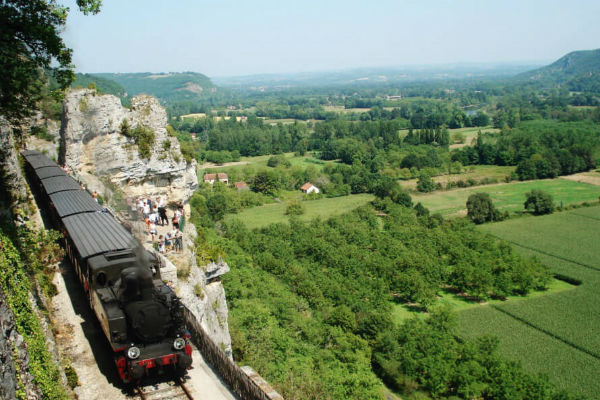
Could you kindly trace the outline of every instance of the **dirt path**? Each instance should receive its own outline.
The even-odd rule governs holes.
[[[209,162],[207,163],[202,164],[198,166],[199,169],[216,168],[233,166],[240,165],[246,165],[250,163],[247,161],[238,161],[236,162],[229,162],[221,164],[217,164]]]
[[[567,176],[562,176],[562,178],[578,182],[591,184],[600,186],[600,173],[595,171],[579,173]]]
[[[51,301],[53,322],[56,340],[62,356],[70,359],[80,381],[80,386],[75,388],[75,392],[80,399],[100,400],[125,398],[124,388],[120,385],[118,376],[111,356],[112,352],[95,317],[89,307],[82,289],[75,277],[69,262],[62,262],[59,274],[56,273],[53,281],[59,292]]]

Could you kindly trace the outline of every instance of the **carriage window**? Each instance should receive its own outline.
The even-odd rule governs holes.
[[[98,286],[105,286],[106,282],[106,276],[104,272],[101,272],[96,275],[96,282]]]

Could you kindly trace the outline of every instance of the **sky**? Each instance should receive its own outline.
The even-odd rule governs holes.
[[[63,38],[73,50],[73,59],[77,72],[172,72],[191,71],[203,73],[210,77],[247,75],[267,73],[289,73],[379,67],[465,63],[548,63],[571,51],[600,48],[600,1],[592,0],[321,0],[104,0],[100,14],[85,16],[78,10],[74,0],[58,1],[71,8]]]

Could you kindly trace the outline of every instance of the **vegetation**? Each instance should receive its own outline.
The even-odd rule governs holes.
[[[465,205],[470,195],[482,192],[488,193],[496,208],[501,212],[507,211],[512,212],[522,212],[526,193],[536,189],[551,194],[555,202],[564,206],[579,204],[585,202],[594,202],[598,200],[599,191],[598,186],[564,179],[524,182],[514,182],[507,184],[492,185],[458,190],[441,191],[425,195],[413,194],[414,202],[420,202],[432,212],[438,212],[444,215],[459,215],[465,211]]]
[[[551,214],[554,210],[553,199],[551,195],[543,191],[534,189],[526,194],[526,200],[524,204],[525,209],[533,212],[534,216],[535,215]]]
[[[297,200],[293,200],[287,204],[285,212],[286,215],[294,215],[296,216],[301,215],[305,213],[305,209],[303,203]]]
[[[599,276],[597,246],[600,237],[597,225],[600,208],[595,206],[533,218],[515,219],[499,223],[482,225],[480,229],[513,243],[516,251],[527,256],[535,256],[556,274],[572,282],[581,283],[575,289],[492,307],[481,307],[460,312],[461,330],[468,337],[492,333],[498,335],[500,352],[506,356],[522,362],[528,371],[548,374],[553,382],[587,398],[597,398],[600,388],[596,378],[600,370],[600,358],[597,350],[600,345],[597,335],[589,335],[600,322],[593,311],[599,301],[597,289]]]
[[[454,330],[425,329],[420,322],[411,321],[394,329],[391,317],[392,301],[409,302],[425,309],[436,303],[437,293],[448,285],[479,298],[525,292],[547,285],[549,277],[539,263],[520,259],[508,247],[478,233],[471,225],[460,221],[446,222],[434,217],[418,216],[416,212],[387,200],[387,217],[380,222],[372,206],[363,206],[350,213],[314,223],[304,223],[293,217],[288,224],[275,224],[250,233],[238,219],[227,219],[224,225],[224,236],[213,239],[228,252],[226,258],[233,269],[225,278],[231,315],[230,324],[236,361],[253,364],[287,398],[314,398],[326,393],[331,396],[347,398],[379,398],[378,387],[371,369],[393,387],[402,391],[426,390],[440,397],[448,396],[454,391],[449,375],[439,375],[432,360],[439,356],[434,345],[429,356],[422,355],[423,346],[411,347],[399,341],[392,347],[390,340],[404,330],[411,337],[420,337],[423,343],[436,343],[443,334],[459,348],[466,346],[478,360],[483,354],[477,346],[456,341]],[[469,378],[473,385],[467,384],[474,393],[497,393],[511,379],[543,383],[542,388],[530,389],[542,396],[556,392],[543,378],[530,377],[515,365],[501,360],[489,347],[489,359],[514,372],[501,378],[493,373],[489,379],[479,375]],[[401,359],[414,360],[412,371],[395,368],[389,362]],[[445,364],[439,368],[447,371],[453,368]],[[401,358],[394,349],[404,348]],[[306,202],[307,206],[328,199]],[[430,376],[417,371],[431,371]]]
[[[202,74],[193,72],[187,72],[183,73],[167,73],[163,74],[141,73],[103,73],[93,74],[91,77],[95,79],[99,78],[112,81],[124,88],[127,93],[132,96],[142,93],[152,95],[168,102],[181,101],[200,98],[205,92],[209,92],[215,88],[209,78]]]
[[[477,224],[494,221],[498,221],[502,219],[502,217],[499,212],[495,207],[488,193],[481,192],[472,194],[469,197],[466,204],[467,210],[467,215],[470,220]]]
[[[138,148],[139,153],[140,157],[148,159],[151,155],[151,151],[155,143],[155,134],[153,130],[145,126],[140,125],[133,129],[130,128],[128,121],[125,118],[120,125],[120,130],[121,134],[133,139]],[[163,142],[163,148],[165,147]]]
[[[306,211],[299,218],[304,221],[308,221],[317,217],[324,218],[350,211],[373,200],[374,196],[367,194],[359,194],[333,198],[325,198],[302,203]],[[285,213],[287,206],[283,203],[269,203],[261,206],[244,210],[235,215],[228,215],[224,220],[229,221],[236,219],[241,220],[248,229],[261,228],[274,223],[281,223],[285,222],[289,219]]]
[[[436,185],[428,174],[424,173],[422,173],[419,177],[417,183],[417,190],[420,192],[431,192],[435,190],[436,189]]]
[[[0,114],[14,122],[31,115],[39,106],[38,102],[48,93],[40,70],[48,70],[61,88],[67,88],[73,78],[70,49],[66,47],[59,34],[65,24],[69,8],[54,3],[40,0],[25,1],[9,0],[0,4],[0,24],[3,28],[1,32],[0,67],[4,75],[0,85]],[[101,0],[77,0],[77,5],[84,14],[99,12]]]
[[[551,178],[561,175],[566,175],[595,168],[596,162],[593,154],[600,152],[600,126],[590,121],[577,122],[531,121],[522,123],[514,129],[506,132],[498,138],[487,140],[480,134],[474,147],[466,147],[456,150],[452,154],[452,161],[460,161],[463,165],[478,164],[517,165],[516,174],[520,180]]]
[[[433,311],[426,319],[415,318],[407,321],[398,328],[387,332],[379,337],[375,343],[373,356],[375,369],[387,384],[406,395],[410,395],[417,390],[424,389],[434,398],[455,398],[528,399],[563,399],[571,397],[554,389],[546,377],[528,375],[519,364],[504,360],[497,351],[498,341],[491,337],[480,337],[475,340],[465,342],[457,338],[457,326],[453,315],[448,310],[442,309]]]
[[[98,94],[111,94],[120,98],[123,105],[129,105],[129,99],[126,95],[125,89],[120,85],[112,80],[107,79],[97,76],[86,74],[76,73],[70,87],[77,88],[94,88]]]
[[[61,255],[55,240],[59,235],[55,232],[35,231],[23,226],[15,229],[3,223],[0,229],[0,246],[2,250],[0,254],[0,289],[3,293],[9,306],[13,312],[18,332],[23,336],[27,345],[30,359],[29,372],[34,376],[34,381],[42,391],[45,399],[68,399],[67,395],[60,383],[59,371],[46,347],[46,338],[37,316],[28,300],[34,274],[46,274],[46,266],[56,261],[54,257]],[[19,392],[19,398],[25,399],[24,393]]]

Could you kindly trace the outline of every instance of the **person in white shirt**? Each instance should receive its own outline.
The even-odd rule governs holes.
[[[151,221],[150,224],[150,231],[149,231],[152,236],[152,243],[156,242],[155,241],[155,237],[157,233],[156,223],[155,225],[155,223]]]
[[[144,219],[147,218],[150,214],[150,207],[147,202],[145,202],[143,207]]]

